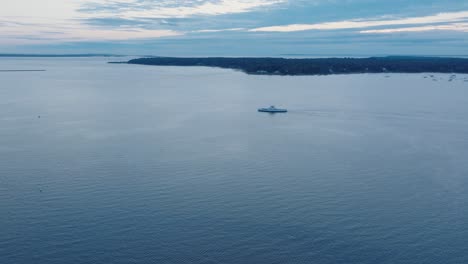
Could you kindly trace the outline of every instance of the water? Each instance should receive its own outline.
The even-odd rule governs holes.
[[[449,83],[450,75],[435,74],[435,82],[427,74],[361,75],[294,77],[249,76],[236,71],[207,68],[187,68],[105,64],[106,59],[47,58],[27,59],[0,59],[0,69],[45,69],[45,72],[1,72],[0,80],[0,263],[260,263],[468,263],[468,84],[462,74]],[[257,113],[256,108],[271,104],[290,109],[290,113],[275,115]]]

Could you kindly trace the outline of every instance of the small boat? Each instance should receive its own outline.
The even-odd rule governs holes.
[[[275,106],[271,106],[267,108],[262,108],[258,109],[258,112],[262,112],[275,113],[284,113],[288,112],[287,109],[281,109],[275,107]]]

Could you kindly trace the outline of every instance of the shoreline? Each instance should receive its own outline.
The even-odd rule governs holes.
[[[213,67],[238,70],[251,75],[269,75],[292,76],[323,75],[350,74],[381,73],[447,73],[468,74],[468,59],[460,58],[418,57],[382,57],[360,58],[330,58],[308,59],[276,58],[235,58],[217,57],[195,58],[163,57],[153,57],[149,58],[132,59],[126,62],[108,62],[114,64],[127,64],[157,66],[178,66],[183,67],[198,66]]]

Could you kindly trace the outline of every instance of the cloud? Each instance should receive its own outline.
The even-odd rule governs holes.
[[[201,17],[243,13],[276,5],[288,0],[84,0],[78,1],[48,0],[47,5],[41,1],[25,0],[16,0],[17,4],[7,2],[0,10],[0,43],[13,43],[24,44],[32,42],[55,42],[60,43],[74,41],[107,41],[156,38],[184,35],[188,32],[211,33],[226,31],[235,31],[241,29],[203,29],[203,25],[198,25],[201,30],[176,28],[178,20],[188,21],[196,17]],[[31,6],[31,8],[22,8],[25,6]]]
[[[170,30],[149,30],[136,27],[121,27],[110,29],[96,28],[78,23],[73,20],[41,19],[38,18],[34,19],[29,19],[27,23],[16,23],[16,20],[11,21],[3,20],[2,23],[7,26],[0,26],[0,43],[30,44],[45,43],[93,41],[104,41],[157,38],[182,35],[181,32]]]
[[[57,44],[75,42],[108,42],[120,43],[124,41],[154,39],[154,43],[169,41],[174,38],[178,44],[189,39],[196,39],[208,46],[223,38],[229,39],[233,46],[243,47],[249,45],[242,40],[252,41],[264,37],[270,38],[277,37],[276,42],[265,45],[286,47],[295,44],[301,45],[303,39],[307,36],[317,39],[322,38],[326,40],[356,42],[355,38],[375,40],[379,37],[370,34],[388,34],[401,32],[446,31],[467,32],[468,14],[468,4],[448,4],[442,0],[433,0],[441,2],[439,6],[426,9],[424,4],[415,4],[415,8],[409,12],[426,12],[431,9],[435,15],[406,17],[382,16],[386,10],[395,14],[408,11],[406,7],[396,7],[405,0],[399,0],[395,3],[383,5],[374,1],[362,0],[205,0],[77,0],[73,1],[55,0],[16,0],[14,1],[3,1],[0,10],[0,45],[35,44]],[[306,18],[315,22],[326,17],[336,17],[322,23],[296,24]],[[342,12],[328,12],[345,1],[348,8]],[[253,32],[295,32],[299,33],[286,36],[281,34],[253,34]],[[360,13],[356,17],[363,17],[365,13],[370,18],[362,19],[351,19],[354,12]],[[375,6],[397,6],[393,9],[382,8],[375,12]],[[459,10],[460,12],[436,13],[443,10]],[[300,32],[307,30],[321,30],[310,34]],[[456,38],[465,39],[467,35],[456,34]],[[182,35],[186,37],[169,38]],[[368,7],[362,12],[362,7]],[[274,25],[264,27],[259,25]],[[137,41],[142,44],[147,41]],[[276,21],[277,25],[271,24]]]
[[[389,29],[384,29],[366,30],[360,31],[360,33],[365,34],[387,34],[392,33],[415,32],[421,32],[438,30],[451,31],[468,32],[468,23],[453,23],[455,24],[441,25],[434,25],[414,27],[393,28]]]
[[[117,16],[121,18],[182,18],[196,16],[213,16],[249,12],[256,9],[275,5],[286,2],[286,0],[194,0],[190,1],[176,0],[162,0],[160,1],[146,0],[88,0],[80,10],[84,14],[107,17]]]
[[[384,26],[407,25],[423,24],[446,23],[463,21],[468,20],[468,11],[463,11],[461,12],[441,13],[431,16],[427,16],[404,18],[394,19],[372,20],[365,20],[363,19],[321,23],[311,24],[294,24],[279,26],[262,27],[249,30],[255,32],[290,32],[312,30],[329,30],[352,29],[374,27]]]
[[[216,33],[221,32],[238,31],[243,31],[247,29],[243,28],[227,28],[225,29],[210,29],[196,30],[191,32],[194,33]]]

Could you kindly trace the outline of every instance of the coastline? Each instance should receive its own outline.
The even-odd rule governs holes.
[[[126,62],[108,62],[116,64],[128,64],[158,66],[180,66],[184,67],[197,66],[215,67],[238,70],[250,75],[274,75],[293,76],[316,75],[352,74],[375,73],[451,73],[468,74],[468,59],[462,58],[456,58],[396,56],[392,57],[349,58],[328,58],[306,59],[282,58],[237,58],[217,57],[195,58],[163,57],[157,57],[133,59]]]

